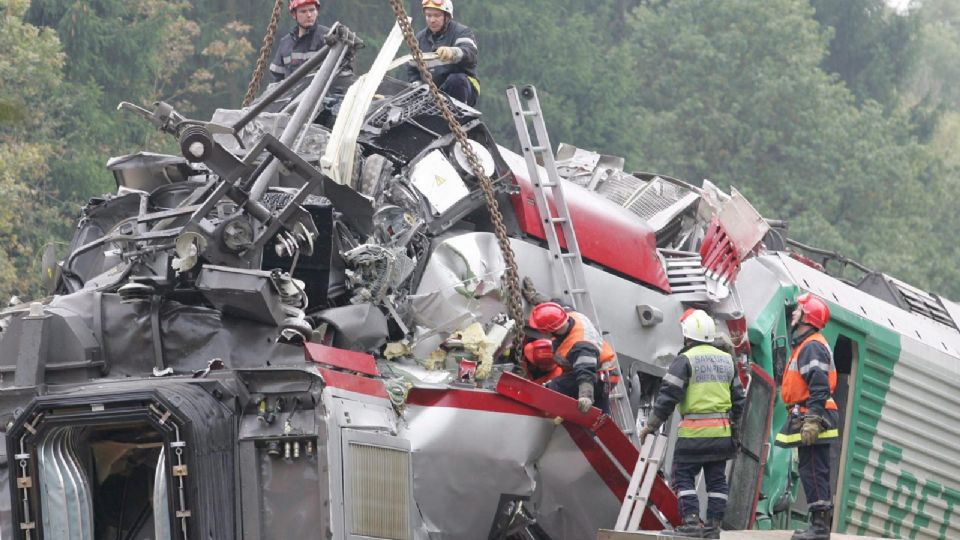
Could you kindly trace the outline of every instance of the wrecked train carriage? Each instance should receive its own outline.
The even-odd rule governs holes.
[[[354,104],[326,90],[351,39],[340,28],[328,51],[303,69],[319,68],[292,100],[271,91],[249,111],[221,111],[212,123],[189,120],[164,103],[149,111],[126,105],[180,140],[184,158],[143,154],[111,160],[119,191],[87,205],[50,299],[6,310],[0,344],[0,483],[0,536],[15,538],[101,538],[150,534],[157,538],[287,538],[291,536],[425,538],[505,537],[520,530],[554,538],[581,538],[615,518],[637,452],[618,429],[596,441],[582,423],[557,426],[543,410],[563,407],[562,395],[536,407],[483,388],[453,386],[446,371],[425,369],[415,361],[473,322],[493,335],[491,360],[510,334],[499,292],[503,266],[478,192],[422,88],[379,79],[368,84],[387,95],[372,105]],[[497,182],[503,209],[520,203],[511,172],[474,110],[453,104]],[[549,278],[537,274],[547,251],[527,240],[519,220],[509,224],[514,247],[524,250],[520,268],[550,289]],[[615,295],[633,289],[666,294],[597,267],[589,271]],[[407,337],[406,361],[380,362],[359,351],[379,351],[386,341]],[[364,118],[355,140],[335,124]],[[644,232],[636,249],[653,248]],[[450,512],[450,499],[470,512]]]

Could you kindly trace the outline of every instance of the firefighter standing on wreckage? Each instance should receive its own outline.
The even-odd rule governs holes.
[[[793,351],[785,369],[780,395],[790,411],[787,421],[776,437],[777,447],[798,447],[799,472],[808,504],[810,523],[807,529],[794,531],[792,540],[826,540],[830,538],[833,505],[830,483],[830,445],[839,439],[838,422],[838,407],[832,396],[837,384],[837,373],[830,346],[820,331],[830,319],[830,311],[825,301],[809,293],[805,293],[798,298],[798,304],[792,315],[791,326]]]
[[[683,522],[672,534],[679,536],[701,538],[719,538],[729,490],[725,472],[726,462],[736,454],[739,427],[745,400],[745,395],[732,356],[712,345],[717,335],[715,322],[705,311],[689,309],[680,320],[685,344],[669,367],[654,405],[653,411],[639,435],[642,443],[650,433],[655,433],[677,406],[683,419],[679,425],[673,459],[673,487],[678,495]],[[703,469],[708,498],[706,525],[701,525],[699,511],[700,503],[696,488],[696,477]]]
[[[295,19],[296,25],[291,32],[281,37],[274,59],[269,68],[276,82],[282,80],[294,72],[298,66],[316,54],[324,45],[324,38],[329,31],[327,27],[317,23],[317,19],[320,5],[318,0],[291,0],[289,4],[290,15]]]

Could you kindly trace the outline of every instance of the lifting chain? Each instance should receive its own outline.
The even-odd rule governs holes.
[[[397,22],[404,35],[420,73],[421,79],[427,83],[433,99],[443,115],[466,157],[474,174],[479,180],[490,215],[495,227],[495,233],[506,265],[505,280],[507,291],[507,305],[510,317],[516,321],[518,330],[513,345],[513,351],[518,364],[522,354],[524,320],[519,275],[514,255],[494,192],[493,183],[484,171],[462,127],[451,111],[447,101],[441,96],[438,88],[427,68],[414,31],[401,0],[389,0],[395,14]]]
[[[267,68],[269,56],[273,47],[274,39],[283,8],[284,0],[276,0],[269,25],[260,50],[259,55],[253,76],[250,82],[242,104],[244,108],[250,105],[254,100],[261,83],[262,77]]]

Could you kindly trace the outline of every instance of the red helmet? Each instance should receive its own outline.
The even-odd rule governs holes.
[[[553,346],[551,341],[547,339],[538,339],[527,343],[524,347],[524,356],[527,361],[543,371],[548,371],[553,369],[556,365],[553,353]]]
[[[828,305],[820,298],[810,293],[805,293],[797,298],[798,307],[802,312],[802,322],[809,324],[821,330],[826,325],[830,318],[830,311]]]
[[[550,333],[560,330],[567,323],[569,316],[562,306],[554,302],[547,302],[539,304],[533,308],[529,320],[529,326],[537,330]]]
[[[310,4],[314,5],[319,9],[320,5],[318,0],[290,0],[289,6],[289,10],[291,13],[296,11],[296,9],[302,6]]]

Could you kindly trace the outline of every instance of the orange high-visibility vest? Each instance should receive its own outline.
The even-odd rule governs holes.
[[[598,360],[598,373],[611,371],[615,369],[616,365],[615,361],[616,355],[612,347],[602,337],[594,325],[582,314],[570,311],[569,315],[574,321],[573,326],[565,339],[561,342],[556,351],[557,363],[567,369],[572,366],[567,359],[567,355],[576,343],[585,342],[593,344],[600,352]],[[611,378],[617,376],[619,374],[611,374]]]
[[[826,402],[825,409],[830,410],[838,410],[837,405],[832,396],[837,384],[837,373],[832,352],[828,343],[821,333],[817,332],[804,339],[798,346],[793,349],[791,357],[787,364],[783,379],[781,390],[781,396],[785,404],[790,405],[801,404],[800,410],[801,414],[807,412],[806,402],[810,397],[808,385],[798,367],[799,353],[808,342],[815,341],[825,346],[828,352],[829,360],[828,377],[831,396]]]

